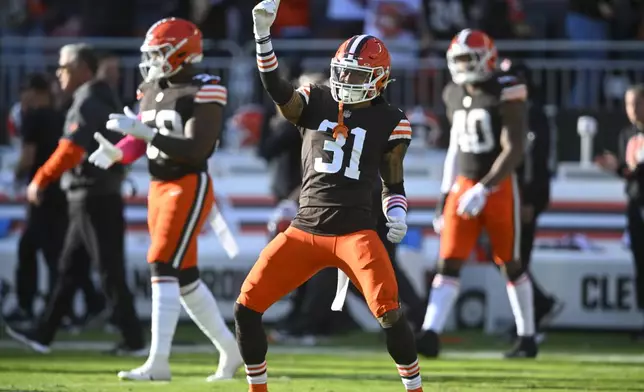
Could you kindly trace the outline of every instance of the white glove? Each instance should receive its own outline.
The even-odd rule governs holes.
[[[407,225],[405,221],[405,217],[399,217],[387,216],[388,222],[386,225],[389,229],[387,234],[387,238],[390,242],[395,243],[400,243],[405,236],[407,231]]]
[[[438,216],[436,216],[432,221],[433,228],[436,234],[440,234],[443,228],[444,224],[444,219],[442,215]]]
[[[461,195],[458,201],[457,214],[460,216],[467,215],[465,216],[475,217],[480,214],[485,206],[487,200],[488,190],[483,184],[477,183]]]
[[[275,21],[280,2],[280,0],[263,0],[253,8],[252,12],[253,16],[254,27],[253,27],[255,39],[259,39],[264,38],[270,35],[270,28]]]
[[[138,119],[137,114],[133,111],[127,106],[125,106],[123,110],[124,114],[128,117],[134,119]]]
[[[102,135],[97,132],[94,135],[94,139],[99,143],[99,147],[89,156],[88,161],[98,167],[103,169],[107,169],[117,162],[121,161],[123,157],[123,153],[122,150],[115,146]]]
[[[109,119],[106,124],[106,128],[113,131],[119,132],[126,135],[130,135],[136,138],[149,142],[153,139],[156,134],[156,130],[146,125],[138,119],[134,113],[126,106],[124,109],[124,114],[118,114],[114,113],[109,115]]]

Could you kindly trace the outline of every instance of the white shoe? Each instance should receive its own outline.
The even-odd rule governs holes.
[[[146,364],[142,366],[128,371],[120,371],[118,374],[118,378],[122,380],[143,381],[171,381],[171,374],[169,364],[163,365],[157,365],[153,367]]]
[[[244,363],[238,348],[236,346],[227,352],[221,352],[217,369],[217,371],[206,379],[207,382],[213,382],[233,379],[238,369],[242,367]]]

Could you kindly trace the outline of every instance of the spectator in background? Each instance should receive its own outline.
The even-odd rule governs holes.
[[[43,190],[50,184],[60,178],[69,203],[68,213],[69,223],[59,262],[59,279],[45,310],[32,329],[22,330],[7,326],[7,334],[40,353],[47,353],[64,316],[71,304],[76,287],[76,273],[82,268],[76,255],[80,252],[86,252],[100,271],[104,290],[111,303],[123,340],[112,352],[116,354],[138,354],[145,353],[142,329],[135,309],[132,295],[126,283],[124,252],[125,219],[121,188],[124,177],[124,168],[119,164],[107,170],[99,169],[87,161],[87,152],[95,150],[98,145],[93,136],[98,131],[106,138],[115,143],[121,136],[106,130],[105,125],[110,113],[122,111],[122,105],[107,83],[95,79],[99,61],[92,47],[82,44],[73,44],[61,47],[57,74],[62,90],[73,95],[73,103],[67,112],[63,131],[64,135],[53,154],[37,171],[27,189],[27,198],[32,204],[40,205],[43,201]]]
[[[428,24],[422,13],[423,8],[422,0],[366,0],[364,33],[380,38],[388,47],[394,67],[402,62],[410,62],[417,59],[419,54],[415,45],[418,37],[422,40],[420,45],[429,46],[430,37]]]
[[[18,299],[18,307],[4,318],[9,322],[27,322],[33,319],[33,305],[39,287],[37,251],[41,248],[48,270],[49,283],[48,290],[52,291],[56,281],[58,259],[66,228],[66,198],[57,181],[51,184],[43,192],[43,203],[37,206],[30,204],[27,208],[27,215],[25,225],[18,246],[18,262],[16,272],[16,292]],[[28,183],[33,177],[36,171],[49,157],[56,147],[62,132],[64,117],[54,107],[53,95],[50,89],[50,82],[44,74],[33,74],[28,77],[22,92],[22,120],[21,135],[22,143],[20,156],[15,169],[15,183]]]
[[[566,33],[569,40],[576,41],[605,41],[610,39],[610,24],[614,17],[614,0],[570,0],[566,17]],[[574,108],[583,108],[596,107],[600,102],[601,68],[596,67],[591,70],[581,70],[577,71],[573,88],[571,94],[569,105]],[[581,60],[605,60],[608,55],[606,48],[595,48],[595,49],[575,51],[573,55]]]
[[[485,31],[494,39],[504,39],[518,37],[526,37],[529,33],[529,29],[525,21],[525,16],[521,7],[520,0],[423,0],[429,29],[434,39],[439,40],[450,40],[460,31],[466,28],[481,29]]]
[[[365,2],[368,0],[328,0],[326,11],[326,20],[318,28],[319,34],[321,38],[325,38],[346,39],[354,35],[359,34],[364,30],[365,10]]]
[[[505,59],[500,64],[500,68],[504,71],[515,75],[525,81],[528,87],[529,107],[528,117],[529,121],[525,156],[522,164],[518,167],[516,172],[521,196],[521,234],[520,253],[521,261],[529,268],[534,243],[536,235],[538,218],[548,207],[550,200],[550,180],[552,176],[549,163],[551,131],[549,122],[544,110],[544,102],[542,94],[538,87],[530,82],[529,69],[522,63]],[[546,326],[563,308],[563,304],[547,294],[531,273],[535,316],[535,325],[539,330]],[[512,330],[516,337],[516,325]]]
[[[531,38],[538,40],[558,40],[566,38],[566,15],[568,4],[568,0],[523,0],[523,10],[525,14],[525,19],[531,30]]]
[[[628,200],[626,213],[627,217],[627,230],[630,240],[630,245],[634,263],[637,306],[644,315],[644,240],[644,217],[642,212],[644,208],[644,84],[630,86],[625,95],[625,106],[627,115],[631,124],[619,133],[618,155],[607,152],[596,161],[603,169],[615,173],[626,181],[626,192]],[[633,336],[638,340],[644,340],[644,324],[640,331]]]
[[[100,56],[98,66],[96,77],[97,79],[105,81],[115,92],[119,92],[121,74],[120,76],[120,61],[119,57],[115,54],[110,52],[105,52]]]

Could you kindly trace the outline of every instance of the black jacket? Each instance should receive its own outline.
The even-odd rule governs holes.
[[[279,200],[288,198],[295,188],[300,186],[302,181],[301,164],[301,160],[302,138],[300,132],[295,126],[279,115],[271,118],[270,122],[263,132],[259,147],[259,155],[267,161],[271,166],[271,189],[274,197]]]
[[[617,170],[617,174],[626,180],[626,192],[630,201],[636,201],[640,203],[644,203],[644,198],[642,194],[644,183],[644,163],[635,164],[633,169],[629,168],[628,162],[637,158],[635,156],[631,157],[628,156],[628,148],[629,142],[636,143],[639,141],[635,137],[639,135],[644,135],[644,130],[640,130],[636,126],[632,125],[625,128],[620,132],[618,142],[618,159],[620,164]],[[635,154],[637,149],[634,144],[631,154]]]
[[[528,140],[526,144],[526,152],[523,163],[517,170],[517,177],[519,182],[522,204],[532,205],[539,212],[546,209],[550,199],[550,183],[551,173],[549,160],[551,140],[549,122],[538,94],[533,97],[529,103],[529,125]],[[531,96],[534,91],[530,91]]]

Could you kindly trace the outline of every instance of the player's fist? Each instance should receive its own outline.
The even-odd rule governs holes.
[[[389,229],[387,234],[387,238],[390,242],[395,243],[400,243],[406,235],[407,229],[407,225],[404,217],[399,217],[387,216],[388,221],[386,225]]]
[[[254,25],[254,33],[255,39],[259,39],[264,38],[270,35],[270,28],[275,20],[279,6],[280,0],[263,0],[254,7],[252,12]]]
[[[122,160],[123,156],[123,151],[107,140],[104,136],[97,132],[94,135],[94,139],[98,142],[99,146],[97,150],[96,150],[89,156],[88,161],[98,167],[106,170],[114,164]]]
[[[472,217],[478,216],[482,211],[486,204],[488,192],[487,188],[482,183],[478,183],[463,193],[458,201],[457,214],[461,216]]]

